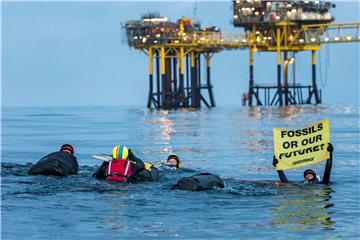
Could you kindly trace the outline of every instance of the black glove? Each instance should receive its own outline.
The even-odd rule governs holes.
[[[274,155],[273,158],[273,165],[275,168],[278,163],[278,161]]]
[[[131,160],[132,160],[133,156],[133,154],[131,150],[132,149],[128,149],[128,158],[126,159]]]
[[[333,145],[330,143],[328,143],[327,151],[328,151],[332,153],[334,149]]]

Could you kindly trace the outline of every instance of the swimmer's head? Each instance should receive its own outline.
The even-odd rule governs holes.
[[[167,164],[170,166],[177,167],[175,168],[180,168],[181,162],[178,156],[174,155],[169,155],[171,156],[168,156],[167,160]]]
[[[315,183],[320,181],[319,177],[314,170],[310,169],[309,169],[305,171],[304,172],[304,182],[307,183]]]
[[[74,153],[74,148],[69,144],[63,144],[60,149],[60,151],[67,152],[73,155]]]

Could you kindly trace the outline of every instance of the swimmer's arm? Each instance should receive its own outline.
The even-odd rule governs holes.
[[[277,170],[279,177],[282,183],[288,183],[287,177],[286,177],[285,173],[281,170]],[[273,165],[276,169],[276,165],[278,164],[278,161],[274,155],[273,158]]]
[[[288,183],[287,177],[286,176],[284,172],[282,171],[284,170],[277,170],[279,177],[282,183]]]
[[[94,176],[98,179],[106,179],[106,170],[109,163],[110,162],[106,162],[104,161],[102,165],[100,167],[92,176],[93,178]]]
[[[330,153],[330,157],[329,158],[326,162],[326,164],[323,178],[322,183],[326,184],[330,182],[330,177],[332,166],[332,159],[333,147],[331,143],[329,143],[329,145],[327,149]]]
[[[145,166],[143,161],[135,156],[129,148],[129,160],[133,161],[134,163],[135,161],[134,168],[136,171],[140,171],[146,168],[145,167]]]

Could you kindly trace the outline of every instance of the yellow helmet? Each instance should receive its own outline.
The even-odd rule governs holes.
[[[128,159],[129,154],[129,150],[126,146],[120,145],[116,145],[113,149],[112,154],[112,158],[115,159]]]

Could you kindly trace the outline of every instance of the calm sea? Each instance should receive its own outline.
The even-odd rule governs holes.
[[[210,110],[192,111],[152,111],[139,107],[86,107],[2,108],[1,183],[1,239],[148,239],[154,238],[167,239],[233,239],[250,238],[273,239],[304,239],[359,239],[360,206],[359,171],[360,140],[359,131],[360,106],[294,106],[286,108],[264,108],[218,107]],[[293,129],[305,127],[328,117],[331,122],[331,141],[334,146],[334,160],[330,185],[305,186],[300,184],[281,186],[265,183],[279,179],[272,166],[273,144],[272,128],[277,127]],[[92,154],[110,153],[115,144],[124,144],[130,147],[137,156],[145,161],[154,162],[164,160],[171,153],[177,153],[182,160],[183,166],[201,172],[211,172],[225,178],[226,188],[202,192],[174,191],[169,188],[181,177],[193,174],[185,171],[173,171],[161,172],[161,181],[126,185],[95,180],[91,175],[101,163],[91,158]],[[63,177],[27,176],[27,163],[34,163],[46,154],[57,150],[63,142],[73,144],[81,169],[77,176]],[[287,171],[288,178],[294,181],[301,181],[303,169]],[[325,161],[313,166],[322,175]]]

